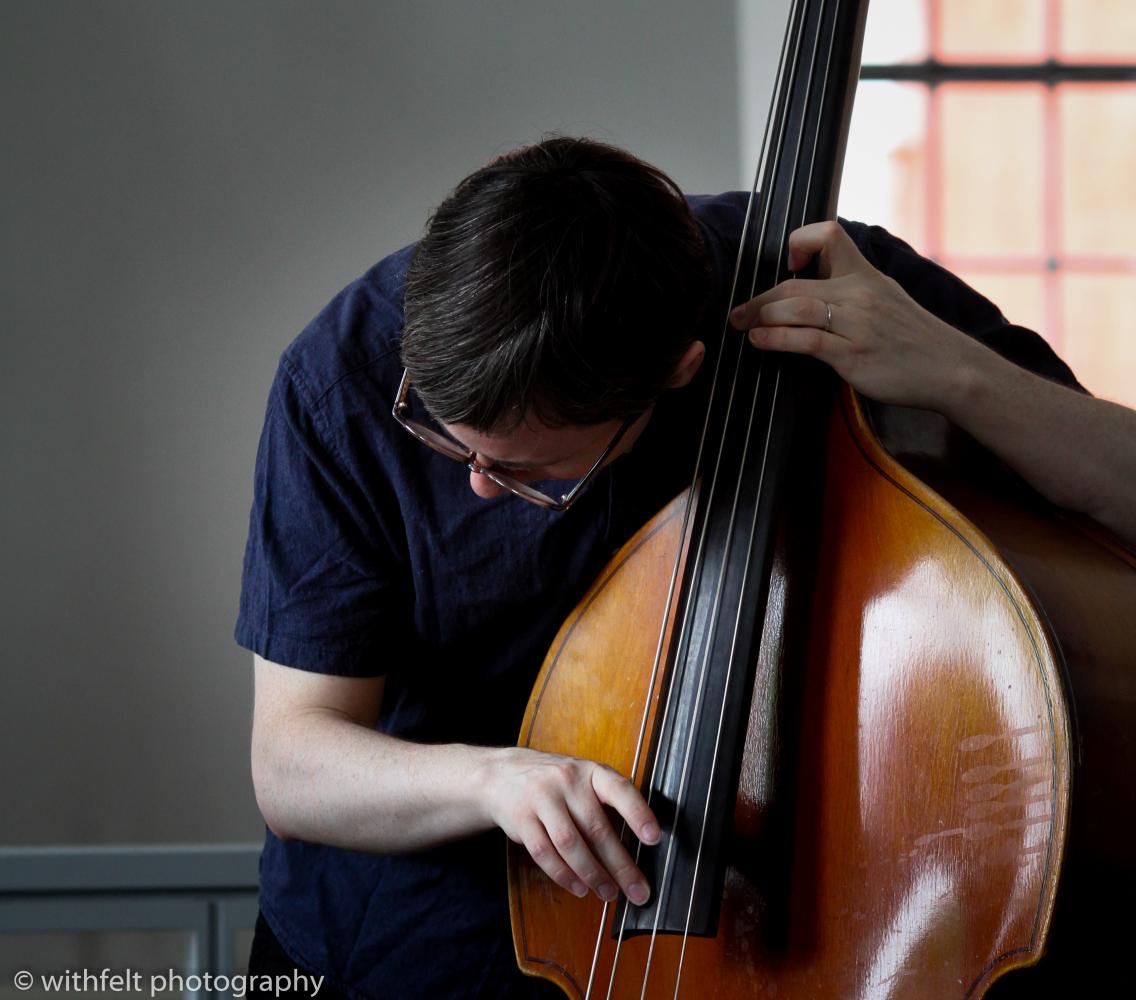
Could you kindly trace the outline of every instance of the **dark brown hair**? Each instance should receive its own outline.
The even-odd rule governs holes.
[[[503,156],[466,178],[433,214],[412,258],[406,281],[402,358],[424,403],[436,419],[488,431],[508,429],[530,414],[549,426],[594,424],[644,411],[658,396],[694,336],[708,288],[709,272],[699,228],[678,186],[661,171],[614,147],[588,139],[555,137]]]

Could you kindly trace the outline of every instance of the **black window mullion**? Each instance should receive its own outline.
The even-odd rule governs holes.
[[[869,64],[861,67],[860,79],[926,83],[930,85],[960,82],[1032,82],[1050,85],[1073,82],[1136,82],[1136,64],[1103,64],[1069,63],[1051,60],[1040,63],[959,63],[928,59],[915,63],[885,64]]]

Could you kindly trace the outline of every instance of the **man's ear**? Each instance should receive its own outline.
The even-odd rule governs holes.
[[[705,356],[705,344],[701,341],[695,340],[687,348],[674,369],[670,378],[667,383],[667,388],[680,388],[688,384],[694,377],[701,365]]]

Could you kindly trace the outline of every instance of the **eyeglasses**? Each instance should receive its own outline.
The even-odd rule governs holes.
[[[408,371],[404,370],[392,412],[395,420],[419,441],[440,453],[464,464],[474,473],[481,475],[526,501],[554,511],[565,511],[579,498],[629,429],[642,414],[634,414],[626,418],[593,464],[568,493],[562,495],[559,500],[523,482],[495,469],[481,465],[476,459],[476,453],[433,429],[410,418],[408,401],[411,381]]]

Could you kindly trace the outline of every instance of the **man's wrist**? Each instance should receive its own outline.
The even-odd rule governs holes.
[[[973,348],[947,374],[947,388],[942,397],[942,405],[937,407],[940,413],[956,425],[970,432],[983,423],[989,414],[995,411],[1004,413],[1005,407],[999,405],[999,399],[1007,397],[1013,390],[1013,384],[1020,369],[990,349],[978,343],[972,343]]]

